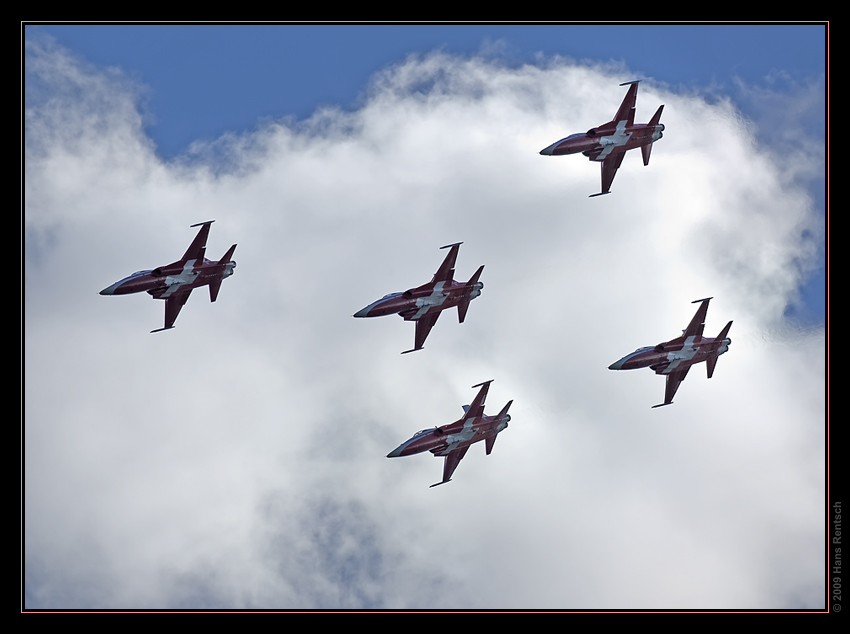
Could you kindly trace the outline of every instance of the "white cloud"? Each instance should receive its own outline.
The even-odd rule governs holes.
[[[119,76],[85,67],[61,50],[39,49],[26,59],[47,94],[26,105],[25,557],[28,604],[46,607],[493,608],[701,608],[822,607],[824,348],[822,331],[777,342],[771,335],[817,257],[818,221],[807,196],[757,142],[728,102],[713,104],[641,83],[637,120],[647,120],[662,102],[667,131],[644,168],[637,153],[626,158],[608,197],[589,198],[599,187],[599,167],[579,156],[549,159],[536,153],[556,139],[610,119],[623,95],[619,70],[560,62],[514,69],[440,54],[408,60],[376,76],[361,110],[325,110],[301,125],[283,121],[194,148],[191,157],[165,164],[143,133],[138,90]],[[215,218],[207,248],[212,258],[236,242],[237,271],[211,305],[205,292],[195,292],[172,331],[150,335],[163,322],[163,305],[144,296],[102,298],[97,291],[129,273],[178,258],[195,233],[189,224]],[[437,247],[463,239],[456,276],[466,279],[483,263],[485,288],[460,326],[453,311],[442,316],[421,353],[401,355],[413,342],[413,326],[395,317],[356,321],[350,315],[383,294],[427,282],[444,255]],[[695,367],[670,408],[650,410],[663,396],[663,380],[648,371],[613,373],[606,367],[629,350],[675,337],[693,315],[692,300],[711,295],[707,335],[733,320],[732,345],[711,381]],[[487,413],[513,398],[512,421],[490,457],[474,446],[448,486],[429,489],[443,465],[428,455],[388,460],[383,456],[419,429],[454,420],[474,394],[470,385],[493,378]]]

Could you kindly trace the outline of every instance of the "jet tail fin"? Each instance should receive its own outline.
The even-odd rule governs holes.
[[[485,439],[485,445],[486,455],[490,455],[494,446],[498,432],[491,436],[490,436]],[[507,413],[513,401],[511,400],[506,404],[497,416],[497,420],[500,420],[507,416]]]
[[[722,342],[727,336],[733,322],[731,320],[718,335],[716,339],[717,342],[718,340]]]
[[[471,286],[477,283],[484,268],[484,265],[481,265],[473,275],[467,283],[467,286]]]
[[[473,297],[468,296],[460,302],[457,307],[458,309],[458,315],[459,323],[463,323],[469,306],[469,303]],[[466,284],[467,289],[473,287],[477,284],[484,267],[482,264]]]
[[[707,378],[712,378],[716,365],[719,354],[715,353],[706,360]],[[722,342],[726,339],[733,321],[730,321],[718,335],[715,341],[720,343],[722,346]]]
[[[657,110],[647,125],[652,126],[660,124],[660,118],[664,107],[663,103]]]
[[[227,264],[231,259],[237,245],[233,244],[218,262],[218,264]]]
[[[644,166],[648,165],[653,144],[653,142],[651,142],[641,147]],[[661,105],[653,116],[648,125],[650,127],[658,125],[660,121],[660,117],[663,110],[664,105]]]
[[[504,417],[507,413],[513,401],[511,399],[503,408],[498,415],[499,419],[500,418]]]
[[[219,278],[209,284],[210,301],[215,303],[221,286],[222,278]],[[237,245],[233,244],[217,263],[219,265],[224,265],[230,262]]]

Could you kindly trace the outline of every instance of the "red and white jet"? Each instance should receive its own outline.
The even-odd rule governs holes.
[[[388,454],[388,458],[410,455],[427,451],[431,452],[436,456],[445,456],[442,481],[430,486],[434,487],[449,482],[458,464],[473,443],[484,440],[487,456],[491,453],[498,433],[506,429],[511,418],[508,412],[513,400],[508,402],[496,416],[484,416],[484,404],[491,380],[472,386],[481,388],[471,405],[464,405],[464,416],[454,423],[420,431],[407,441]]]
[[[609,366],[610,370],[624,370],[648,367],[657,373],[666,375],[665,402],[652,407],[654,408],[671,404],[679,385],[685,378],[691,365],[705,361],[708,379],[712,377],[719,356],[727,351],[732,340],[727,337],[732,321],[727,324],[716,338],[703,337],[704,324],[710,297],[692,302],[701,304],[682,336],[667,342],[651,347],[640,348]]]
[[[457,306],[459,323],[463,323],[471,300],[479,296],[484,284],[478,281],[485,265],[479,268],[468,282],[458,282],[453,280],[456,259],[461,242],[444,246],[440,249],[450,248],[449,252],[430,283],[402,292],[391,293],[376,301],[355,313],[353,317],[370,317],[399,314],[405,321],[416,321],[414,348],[403,352],[402,354],[422,349],[425,340],[443,310]]]
[[[181,259],[173,263],[150,270],[139,271],[115,283],[101,291],[100,295],[121,295],[147,291],[154,299],[165,299],[165,327],[150,332],[157,332],[172,328],[179,313],[194,288],[209,285],[210,301],[215,303],[222,280],[233,274],[237,262],[230,260],[237,245],[233,244],[220,260],[216,262],[204,258],[207,238],[212,220],[192,225],[201,227],[197,235]]]
[[[644,165],[648,165],[652,144],[663,136],[664,125],[659,122],[664,105],[659,107],[648,124],[635,124],[634,119],[638,80],[621,84],[630,86],[622,103],[613,120],[582,133],[573,134],[555,143],[540,151],[541,155],[554,156],[581,153],[593,161],[602,162],[602,192],[590,196],[593,197],[609,193],[611,184],[627,150],[641,147]]]

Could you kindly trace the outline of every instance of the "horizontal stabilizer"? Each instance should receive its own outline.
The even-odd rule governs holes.
[[[653,409],[656,408],[662,407],[667,405],[671,405],[672,404],[672,400],[671,402],[668,402],[652,406]]]
[[[165,327],[157,329],[150,331],[151,333],[160,332],[165,330],[172,329],[175,327],[173,326],[167,326],[169,327]]]
[[[210,283],[209,286],[210,301],[215,302],[221,286],[221,278]]]
[[[457,304],[458,313],[458,317],[459,323],[463,323],[469,307],[469,300],[464,300]]]
[[[713,355],[706,360],[707,378],[712,378],[716,365],[718,359],[718,355]]]
[[[430,485],[429,489],[440,485],[445,484],[451,481],[450,479],[448,480],[443,481]]]
[[[648,165],[650,158],[651,150],[654,143],[648,143],[648,144],[641,146],[642,157],[644,166]]]

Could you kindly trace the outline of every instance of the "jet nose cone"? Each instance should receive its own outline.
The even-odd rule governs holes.
[[[368,313],[371,306],[368,306],[360,310],[353,315],[355,317],[361,318],[368,317]]]
[[[388,454],[387,455],[388,458],[396,457],[400,457],[401,456],[401,452],[403,445],[398,447]]]
[[[555,150],[562,142],[567,139],[562,139],[558,141],[545,148],[538,153],[541,155],[553,155]]]
[[[623,360],[622,359],[608,366],[609,371],[610,370],[618,370],[622,369]]]

